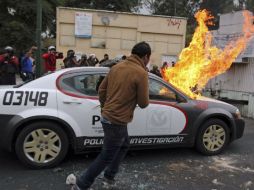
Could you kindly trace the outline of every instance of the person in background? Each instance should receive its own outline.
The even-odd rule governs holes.
[[[168,68],[168,64],[165,60],[165,62],[163,62],[163,64],[161,68],[161,70],[167,69]]]
[[[14,50],[12,47],[8,46],[4,48],[4,53],[0,55],[0,85],[16,85],[16,73],[18,73],[19,63],[18,59],[14,54]]]
[[[99,64],[101,65],[102,64],[108,60],[109,60],[109,55],[108,54],[104,54],[104,58],[101,60],[100,60]]]
[[[75,55],[75,51],[73,50],[68,50],[67,53],[67,57],[63,60],[64,64],[64,67],[67,68],[76,67],[78,66],[78,62]]]
[[[62,59],[63,57],[63,53],[59,52],[56,52],[56,50],[55,46],[49,46],[48,48],[48,52],[43,54],[42,57],[44,60],[44,68],[46,73],[48,72],[52,72],[56,70],[56,59]]]
[[[175,68],[175,62],[173,61],[171,63],[173,68],[174,66]]]
[[[102,181],[105,187],[111,187],[115,182],[115,177],[119,169],[119,165],[124,158],[129,148],[129,139],[127,127],[127,124],[132,121],[134,112],[137,105],[141,108],[147,107],[149,103],[148,74],[146,70],[146,66],[150,59],[151,49],[148,43],[144,42],[140,42],[133,47],[132,51],[132,55],[125,60],[113,66],[107,75],[103,80],[99,87],[99,99],[101,106],[101,114],[102,116],[101,121],[104,133],[104,142],[101,152],[92,164],[83,172],[78,179],[74,174],[70,174],[66,179],[66,183],[72,185],[72,190],[88,190],[93,183],[96,177],[105,169]]]
[[[87,55],[86,54],[83,54],[82,53],[81,58],[78,62],[78,64],[80,67],[84,67],[88,66],[87,57]]]
[[[88,66],[95,66],[98,62],[99,64],[99,61],[96,56],[95,54],[90,54],[90,55],[87,61],[88,62]]]
[[[37,48],[37,47],[34,46],[30,48],[21,58],[21,77],[23,81],[27,81],[32,80],[34,79],[33,66],[33,60],[32,56],[35,50],[36,52]]]
[[[152,73],[160,77],[162,77],[157,65],[153,65],[152,70],[151,68],[150,73]]]

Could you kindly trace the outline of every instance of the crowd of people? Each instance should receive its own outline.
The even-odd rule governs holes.
[[[14,50],[11,46],[7,46],[2,54],[0,54],[0,85],[16,85],[16,76],[18,73],[23,81],[33,80],[35,77],[35,62],[34,53],[38,48],[34,46],[18,57],[14,55]],[[121,60],[124,60],[128,57],[124,55],[113,59],[110,59],[108,54],[104,54],[103,59],[99,60],[95,54],[88,54],[90,55],[82,54],[79,60],[77,57],[75,51],[71,49],[67,51],[67,54],[65,58],[62,52],[57,52],[55,46],[49,46],[47,52],[42,54],[43,62],[44,73],[53,72],[56,70],[56,65],[57,59],[63,59],[63,66],[60,68],[82,67],[89,66],[102,66],[111,67]],[[161,69],[168,67],[168,63],[164,62],[160,70],[157,65],[153,65],[150,72],[160,77],[162,77],[161,73]],[[174,64],[172,61],[172,67]]]

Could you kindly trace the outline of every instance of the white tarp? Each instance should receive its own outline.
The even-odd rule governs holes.
[[[226,45],[230,42],[235,42],[239,37],[243,36],[243,31],[242,33],[244,22],[243,12],[241,11],[240,11],[232,13],[224,14],[220,16],[220,25],[218,30],[216,30],[212,31],[213,39],[213,45],[217,46],[219,48],[224,49]],[[239,55],[235,61],[236,62],[242,62],[242,58],[245,57],[254,57],[254,35],[247,45],[246,49]],[[249,12],[249,14],[251,14],[252,15],[253,14]]]
[[[176,63],[177,61],[177,56],[167,55],[162,55],[161,59],[162,57],[162,64],[165,62],[167,62],[170,67],[172,66],[172,62]]]

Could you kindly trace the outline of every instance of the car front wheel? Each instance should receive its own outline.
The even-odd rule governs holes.
[[[69,145],[67,136],[63,129],[58,125],[54,123],[50,122],[42,121],[44,122],[33,123],[24,128],[18,135],[15,145],[15,150],[18,157],[24,164],[28,166],[36,169],[47,168],[55,166],[59,164],[63,160],[66,155],[68,151],[68,145]]]
[[[210,119],[202,125],[197,136],[196,143],[196,147],[198,151],[206,155],[215,155],[220,153],[224,150],[227,145],[229,141],[229,129],[226,123],[223,121],[219,119]]]

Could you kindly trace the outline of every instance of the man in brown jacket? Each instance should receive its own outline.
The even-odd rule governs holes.
[[[127,128],[127,124],[132,121],[134,111],[137,105],[141,108],[147,107],[149,103],[148,74],[146,70],[146,66],[149,61],[151,53],[151,47],[145,42],[140,42],[133,47],[132,51],[132,55],[125,60],[112,67],[110,71],[101,84],[99,88],[99,98],[102,109],[102,117],[101,121],[104,132],[104,142],[102,150],[96,159],[80,177],[76,181],[76,177],[73,175],[68,177],[70,181],[71,177],[74,182],[72,189],[75,190],[87,190],[92,184],[97,176],[106,168],[104,173],[103,184],[106,185],[112,185],[114,182],[114,178],[119,168],[120,163],[125,156],[129,147],[129,141]]]

